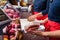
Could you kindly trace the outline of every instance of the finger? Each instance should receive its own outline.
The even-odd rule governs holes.
[[[34,21],[34,17],[28,17],[28,21]]]
[[[27,31],[30,29],[28,28],[24,29]]]
[[[32,29],[31,28],[26,31],[29,32],[32,30]]]

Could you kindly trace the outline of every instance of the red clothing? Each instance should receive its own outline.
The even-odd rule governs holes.
[[[43,20],[48,17],[48,15],[44,15],[46,16],[40,17],[38,15],[37,19],[39,20]],[[34,15],[40,13],[38,12],[33,12]]]
[[[48,31],[51,31],[60,30],[60,23],[55,22],[50,20],[49,19],[47,23],[45,23],[45,27],[46,29],[44,30]],[[60,40],[59,38],[50,38],[50,40]]]

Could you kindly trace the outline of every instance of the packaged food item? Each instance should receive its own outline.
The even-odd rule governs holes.
[[[20,18],[20,13],[19,15],[20,12],[9,3],[8,3],[4,6],[4,10],[7,14],[9,16],[13,19]]]

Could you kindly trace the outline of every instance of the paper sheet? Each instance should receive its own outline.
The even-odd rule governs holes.
[[[24,30],[29,27],[31,25],[36,25],[34,24],[39,25],[40,25],[38,30],[44,30],[46,28],[42,25],[39,24],[41,23],[37,23],[41,21],[36,20],[32,22],[30,22],[26,19],[20,19],[21,25],[21,30],[22,30],[26,31]],[[33,22],[34,22],[34,23],[33,24]]]

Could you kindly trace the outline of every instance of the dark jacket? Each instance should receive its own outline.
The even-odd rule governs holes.
[[[47,12],[48,14],[49,4],[49,0],[35,0],[34,3],[34,11],[37,12],[42,12],[44,16]]]
[[[49,9],[48,16],[49,20],[50,20],[60,23],[60,0],[53,0],[53,1]]]

